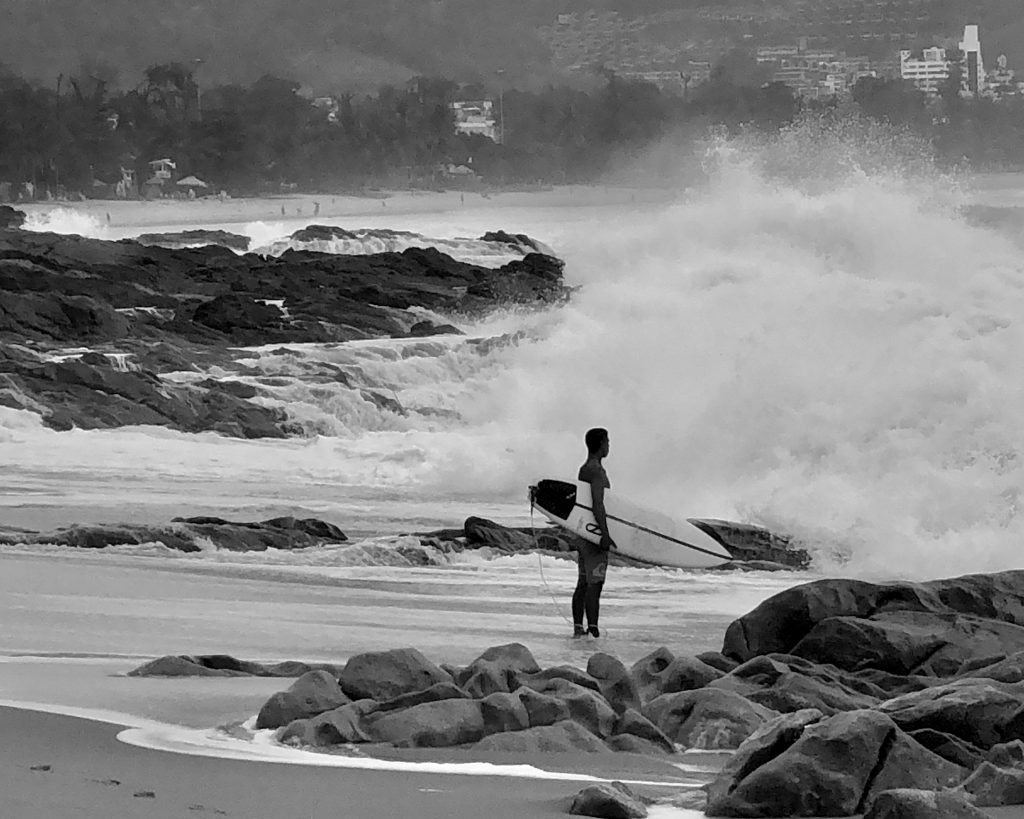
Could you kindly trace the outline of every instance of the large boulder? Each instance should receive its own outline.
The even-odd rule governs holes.
[[[406,648],[377,652],[368,652],[354,656],[346,664],[339,679],[342,690],[353,699],[369,698],[380,701],[428,688],[438,683],[452,682],[451,677],[415,648]]]
[[[573,666],[565,665],[550,667],[531,675],[521,674],[522,684],[543,692],[553,680],[565,680],[600,694],[601,688],[600,683],[595,678]]]
[[[616,713],[608,703],[599,693],[562,678],[553,678],[537,693],[546,694],[563,702],[568,707],[569,717],[584,726],[591,732],[601,737],[610,737],[616,721]]]
[[[371,738],[363,728],[363,720],[367,715],[376,712],[377,703],[371,700],[359,700],[310,718],[296,719],[278,731],[277,740],[283,743],[296,742],[301,744],[316,747],[327,747],[342,744],[370,742]]]
[[[880,711],[890,716],[905,732],[928,728],[955,736],[981,749],[988,749],[998,744],[1024,738],[1024,685],[999,683],[993,680],[968,678],[890,699],[879,706]]]
[[[735,693],[718,689],[697,689],[699,690],[662,695],[646,705],[642,714],[655,725],[673,742],[688,748],[707,750],[728,750],[736,748],[767,721],[777,716],[777,712],[751,702]]]
[[[478,742],[472,747],[472,751],[487,752],[518,753],[533,756],[543,753],[570,753],[575,752],[606,753],[610,750],[601,739],[573,720],[566,720],[551,725],[532,728],[520,731],[499,733],[491,735]]]
[[[481,709],[485,730],[487,734],[524,730],[531,727],[530,715],[522,699],[514,693],[494,693],[481,700]]]
[[[654,746],[662,752],[671,753],[675,751],[674,744],[661,730],[640,713],[632,709],[628,709],[619,716],[613,730],[613,739],[629,736],[636,737]]]
[[[605,819],[642,819],[648,815],[647,806],[626,786],[621,781],[588,786],[575,795],[568,814]]]
[[[381,716],[372,715],[363,721],[364,730],[375,740],[387,742],[397,747],[414,748],[429,748],[448,747],[476,742],[484,737],[486,733],[481,701],[472,699],[446,699],[417,705],[410,708],[385,714]]]
[[[342,690],[334,676],[324,670],[310,671],[301,677],[286,691],[274,694],[262,707],[257,718],[256,729],[275,728],[284,726],[297,719],[306,718],[337,708],[351,701]]]
[[[878,584],[857,580],[833,579],[815,581],[789,589],[766,600],[752,611],[729,625],[721,653],[739,661],[745,661],[755,656],[773,653],[790,653],[819,623],[828,619],[845,617],[881,621],[894,612],[920,612],[941,615],[962,615],[1024,627],[1024,571],[1009,571],[993,574],[968,576],[924,583],[897,582]],[[992,650],[992,640],[986,638],[974,646],[958,637],[956,652],[976,651],[975,656],[988,656],[1001,652]],[[950,620],[934,622],[937,633],[941,624],[948,632]],[[848,649],[844,646],[836,646],[840,653]],[[815,651],[821,642],[815,640]]]
[[[530,727],[541,727],[551,725],[566,720],[570,718],[569,704],[562,699],[552,695],[539,692],[527,686],[522,686],[513,693],[518,698],[526,710]]]
[[[639,710],[641,706],[640,696],[636,683],[628,670],[618,659],[611,655],[603,653],[596,653],[590,657],[587,666],[587,673],[599,683],[601,693],[616,712],[621,713],[629,709]]]
[[[467,545],[476,548],[489,547],[508,552],[522,552],[534,549],[535,545],[532,535],[493,522],[479,517],[468,517],[464,524],[464,531]]]
[[[473,662],[491,662],[508,669],[518,674],[534,674],[542,670],[528,647],[520,643],[510,643],[489,647]]]
[[[802,816],[845,816],[863,811],[866,804],[881,791],[901,787],[941,788],[956,784],[966,772],[935,755],[906,736],[889,718],[875,710],[847,712],[816,722],[806,722],[814,712],[804,712],[805,716],[789,715],[750,740],[756,746],[752,753],[740,749],[737,760],[732,760],[709,787],[707,811],[708,816],[777,817]]]
[[[987,819],[987,815],[975,806],[961,794],[956,792],[900,788],[881,792],[874,798],[864,815],[864,819]]]

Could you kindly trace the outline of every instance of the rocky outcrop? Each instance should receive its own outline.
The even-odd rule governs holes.
[[[986,819],[987,815],[959,793],[950,791],[934,791],[904,788],[884,791],[875,798],[864,815],[864,819]]]
[[[0,230],[16,229],[21,227],[25,221],[26,215],[23,211],[17,210],[7,205],[0,205]]]
[[[188,553],[200,551],[211,546],[228,551],[264,551],[268,549],[293,550],[347,541],[347,537],[339,528],[327,522],[314,519],[277,518],[261,522],[234,522],[212,517],[175,518],[170,525],[119,524],[115,525],[79,525],[50,532],[20,532],[0,535],[0,543],[45,543],[80,548],[98,549],[110,546],[160,543],[169,548]]]
[[[718,689],[705,689],[660,695],[643,708],[643,715],[662,731],[673,742],[688,748],[707,750],[729,750],[737,748],[762,725],[777,716],[777,712],[755,704],[735,693]]]
[[[142,677],[241,676],[272,677],[300,677],[314,670],[323,670],[336,677],[340,669],[332,664],[289,661],[268,664],[252,661],[239,660],[229,655],[168,655],[146,663],[129,672],[127,676]]]
[[[450,676],[414,648],[360,654],[350,659],[343,669],[339,679],[342,689],[353,699],[366,699],[383,700],[425,689],[437,683],[451,682]]]
[[[301,677],[286,691],[274,694],[263,706],[258,714],[255,726],[257,729],[276,728],[287,725],[298,719],[314,716],[347,704],[351,701],[342,691],[335,676],[324,670],[309,671]]]
[[[5,230],[0,234],[0,403],[36,412],[54,429],[100,428],[142,424],[161,425],[188,432],[213,431],[236,437],[276,437],[305,434],[281,412],[259,403],[259,390],[243,395],[209,381],[168,379],[169,370],[196,370],[199,362],[235,365],[231,347],[290,342],[334,342],[369,337],[422,336],[460,332],[455,326],[425,321],[416,307],[448,313],[479,314],[504,304],[544,304],[566,298],[559,260],[535,252],[498,270],[462,263],[430,247],[352,256],[289,250],[277,258],[237,253],[220,244],[239,245],[235,237],[213,234],[150,236],[144,241],[109,242],[73,236]],[[115,367],[64,354],[63,348],[86,345],[132,365]],[[207,240],[221,243],[202,247],[187,246]],[[165,350],[159,357],[150,354],[155,346]]]
[[[145,246],[155,246],[173,249],[177,248],[213,245],[229,248],[233,250],[244,252],[250,249],[250,237],[221,230],[192,229],[178,232],[146,233],[137,236],[134,241]]]

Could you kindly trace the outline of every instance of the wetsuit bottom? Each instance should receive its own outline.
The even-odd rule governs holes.
[[[581,573],[572,598],[572,611],[574,624],[583,625],[585,615],[588,626],[595,629],[598,625],[600,602],[600,597],[603,587],[603,581],[593,582],[588,582],[586,576]]]

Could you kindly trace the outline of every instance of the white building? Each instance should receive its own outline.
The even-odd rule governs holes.
[[[451,108],[454,114],[456,133],[470,135],[476,134],[484,136],[496,142],[500,142],[497,122],[494,113],[492,100],[481,100],[477,101],[458,101],[451,103]]]
[[[915,58],[910,50],[900,50],[900,75],[902,79],[912,82],[920,90],[929,95],[937,95],[942,84],[950,78],[950,63],[947,58],[946,49],[938,47],[933,47],[924,50],[921,58]]]
[[[985,88],[985,73],[981,51],[981,45],[979,37],[979,27],[975,25],[966,25],[964,33],[964,38],[959,45],[962,63],[961,68],[962,85],[961,94],[973,96],[978,94]]]

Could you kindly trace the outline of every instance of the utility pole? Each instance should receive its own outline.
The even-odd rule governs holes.
[[[498,69],[494,72],[499,78],[500,83],[499,88],[499,115],[500,121],[499,140],[499,144],[505,145],[505,117],[503,103],[503,90],[505,69]]]

